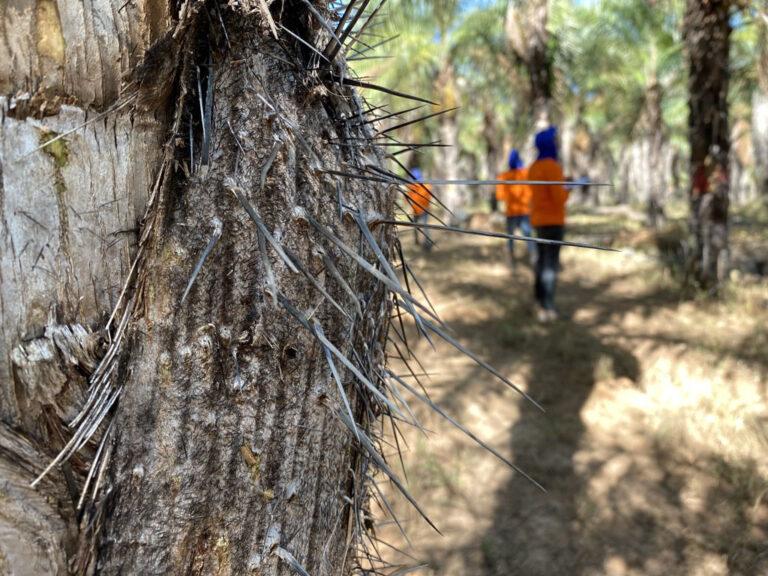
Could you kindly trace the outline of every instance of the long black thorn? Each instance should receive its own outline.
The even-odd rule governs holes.
[[[418,327],[427,340],[434,346],[431,339],[426,331],[423,327],[421,318],[412,305],[411,301],[414,301],[412,295],[408,294],[403,291],[398,278],[391,266],[388,260],[384,255],[372,234],[362,213],[358,211],[350,212],[355,219],[362,233],[364,238],[374,253],[381,266],[393,284],[399,288],[399,293],[408,295],[403,302],[405,307],[414,318]],[[439,317],[433,314],[428,310],[422,306],[438,323],[443,324]]]
[[[406,382],[390,372],[389,375],[413,395],[426,404],[453,425],[482,447],[487,450],[515,471],[520,474],[540,490],[545,493],[548,491],[538,482],[523,470],[482,440],[452,417],[436,403],[424,397],[420,394]]]
[[[369,138],[351,138],[348,140],[359,140],[361,144],[351,144],[347,142],[327,141],[329,144],[344,147],[352,147],[364,145],[368,145],[378,147],[406,147],[410,150],[414,150],[427,147],[438,148],[450,147],[450,145],[444,144],[438,142],[426,143],[413,143],[387,142],[383,142],[371,141]],[[404,151],[398,151],[399,153]]]
[[[231,53],[232,48],[226,27],[224,23],[223,19],[218,3],[216,3],[215,6],[218,18],[223,32],[227,46]]]
[[[388,466],[382,456],[377,452],[370,439],[363,433],[361,435],[361,444],[377,466],[394,484],[403,496],[413,505],[416,510],[429,525],[442,536],[442,532],[437,527],[429,518],[392,470]],[[337,413],[349,428],[350,423],[346,422],[346,415],[341,412]]]
[[[334,32],[333,33],[332,37],[336,39],[340,44],[340,40],[338,39],[338,35],[342,29],[347,18],[351,12],[353,7],[357,0],[349,0],[345,10],[340,19]],[[334,45],[330,40],[323,52],[328,57]],[[327,58],[328,60],[332,60],[332,58]]]
[[[401,243],[398,238],[395,243],[395,245],[398,251],[401,262],[403,266],[403,273],[405,282],[409,293],[412,293],[409,285],[408,278],[409,274],[413,279],[427,303],[437,317],[438,314],[435,308],[421,284],[417,276],[412,271],[405,258]]]
[[[205,109],[202,90],[202,85],[199,66],[196,66],[196,72],[197,86],[199,106],[200,120],[201,120],[202,138],[201,149],[204,145],[205,141],[207,138],[205,118]],[[203,165],[202,154],[202,149],[201,152],[201,165]]]
[[[195,169],[194,158],[194,130],[192,122],[192,116],[191,112],[188,112],[189,136],[189,142],[190,164],[190,173],[194,174]]]
[[[390,37],[376,44],[372,45],[370,49],[366,49],[361,51],[363,54],[369,51],[377,48],[395,40],[400,37],[400,33]]]
[[[332,49],[328,59],[332,61],[344,45],[346,37],[348,36],[362,15],[370,0],[363,0],[362,6],[357,11],[350,23],[346,25],[343,32],[339,37],[339,43]]]
[[[212,235],[198,260],[198,261],[188,281],[188,283],[181,299],[181,303],[184,303],[205,261],[212,251],[216,243],[221,237],[223,230],[223,223],[216,217],[213,222],[214,228]]]
[[[347,61],[357,61],[378,60],[385,60],[392,59],[392,56],[384,55],[379,56],[371,56],[353,57],[347,58]]]
[[[396,341],[388,337],[389,341],[393,344],[400,360],[401,360],[424,393],[428,397],[430,397],[426,389],[421,380],[413,369],[401,350]],[[411,360],[412,358],[423,372],[423,369],[419,360],[415,355],[411,355]]]
[[[404,122],[400,124],[390,127],[384,130],[379,132],[378,135],[383,135],[393,131],[416,123],[425,121],[431,118],[454,111],[458,108],[454,107],[429,114],[424,116]]]
[[[431,311],[407,293],[399,286],[399,282],[394,282],[386,275],[382,273],[374,267],[364,258],[359,254],[350,248],[341,240],[323,226],[310,214],[306,210],[302,210],[304,218],[322,235],[353,259],[362,268],[369,274],[383,283],[392,291],[401,296],[408,305],[406,309],[412,304],[419,308],[428,316],[443,326],[442,320],[432,315]],[[419,319],[414,318],[419,326],[421,317],[417,315]]]
[[[378,14],[380,10],[386,3],[387,0],[381,0],[379,4],[373,11],[361,27],[360,29],[347,45],[348,47],[352,47],[356,41],[364,46],[369,49],[372,47],[367,44],[361,40],[361,39],[370,23],[375,19]]]
[[[524,236],[470,229],[466,229],[450,226],[442,226],[394,220],[383,220],[378,222],[380,224],[388,224],[409,227],[417,227],[482,236],[532,242],[540,244],[567,246],[611,252],[622,252],[618,249],[577,242],[553,240]]]
[[[399,97],[412,100],[417,101],[436,106],[439,104],[427,99],[393,90],[376,84],[350,78],[343,78],[339,75],[331,72],[330,76],[332,80],[336,82],[350,85],[355,87],[375,90]]]
[[[415,177],[412,172],[401,163],[396,160],[394,161],[407,173],[411,180],[409,180],[390,171],[371,166],[376,172],[386,175],[399,181],[399,185],[405,185],[409,186],[420,183]],[[453,212],[444,204],[438,195],[432,193],[431,195],[443,209],[447,211],[450,215],[455,216]],[[440,218],[438,218],[428,210],[426,211],[429,215],[435,217],[441,224],[446,225]]]
[[[207,137],[204,139],[201,151],[201,162],[204,166],[208,164],[210,145],[212,134],[212,123],[213,109],[214,87],[215,79],[213,62],[211,53],[209,50],[207,67],[208,69],[206,92],[205,111],[204,122],[207,128],[205,132]]]
[[[422,104],[403,110],[392,112],[380,117],[376,117],[365,120],[360,124],[354,126],[373,123],[383,121],[392,117],[396,117],[420,109],[425,106]]]
[[[281,29],[286,32],[292,37],[311,50],[317,55],[324,60],[328,62],[327,58],[313,45],[299,36],[292,31],[281,24],[280,25]]]

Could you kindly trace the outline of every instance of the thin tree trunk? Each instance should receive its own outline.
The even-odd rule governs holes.
[[[689,63],[689,140],[691,152],[690,174],[691,178],[690,204],[691,208],[691,225],[695,248],[692,266],[695,277],[699,284],[708,289],[716,288],[724,278],[728,265],[728,214],[729,192],[728,170],[730,143],[727,100],[729,79],[730,21],[731,0],[689,0],[685,14],[684,33]]]
[[[758,40],[758,45],[760,49],[758,64],[758,89],[753,93],[752,108],[752,129],[756,183],[758,194],[768,199],[768,13],[759,13],[757,21],[759,27]]]
[[[503,149],[499,137],[496,124],[496,119],[491,111],[486,110],[483,115],[483,128],[482,133],[486,148],[486,156],[484,166],[484,177],[490,179],[495,179],[498,174],[504,170],[503,159]],[[495,189],[486,192],[492,210],[498,209],[495,192]]]
[[[647,147],[647,165],[645,171],[649,185],[646,196],[646,200],[648,225],[652,228],[656,228],[662,223],[664,216],[664,200],[666,195],[667,181],[664,163],[665,140],[662,110],[662,96],[661,87],[658,82],[654,80],[647,89],[646,94],[645,110],[641,119]]]
[[[440,140],[445,146],[440,149],[441,171],[443,178],[450,180],[459,180],[459,132],[457,111],[455,110],[440,115],[439,128]],[[466,214],[467,195],[463,189],[456,185],[446,185],[439,192],[441,201],[450,212],[449,219],[452,224],[459,224],[464,221]],[[454,108],[459,101],[454,68],[450,62],[446,62],[436,80],[436,86],[438,93],[442,95],[442,103],[447,109]]]
[[[328,140],[363,141],[371,132],[343,121],[359,114],[357,98],[345,87],[325,88],[330,79],[302,72],[314,54],[286,36],[279,46],[259,3],[230,9],[226,4],[185,3],[178,14],[159,1],[99,2],[89,11],[74,3],[45,1],[4,7],[4,41],[0,83],[10,95],[34,88],[31,98],[2,99],[0,207],[0,319],[3,328],[0,355],[0,475],[3,479],[0,554],[12,574],[62,574],[71,569],[109,574],[289,574],[294,561],[313,575],[344,573],[352,560],[350,540],[359,533],[368,463],[353,447],[340,394],[329,369],[327,347],[317,344],[320,331],[374,383],[383,360],[389,302],[382,284],[363,272],[327,233],[374,261],[351,214],[339,218],[340,202],[359,210],[361,220],[391,218],[393,193],[360,180],[339,181],[323,170],[353,171],[363,160],[377,162],[380,156],[365,143],[353,148],[328,146]],[[96,403],[107,412],[110,398],[120,398],[111,425],[33,490],[28,485],[73,433],[65,426],[83,405],[88,378],[103,370],[106,396]],[[274,19],[311,43],[324,34],[304,3],[274,3]],[[367,429],[380,412],[338,361],[339,376],[360,429]],[[110,113],[35,153],[40,140],[73,128],[102,110]],[[95,470],[79,526],[74,508],[96,454]],[[394,240],[390,228],[371,231],[386,256]],[[312,335],[295,317],[307,318]]]

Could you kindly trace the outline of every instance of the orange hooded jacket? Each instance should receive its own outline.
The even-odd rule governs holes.
[[[565,207],[569,194],[568,190],[561,184],[552,184],[550,185],[531,185],[532,192],[531,203],[531,223],[533,227],[550,226],[561,226],[565,224]],[[535,161],[528,170],[528,179],[534,181],[551,181],[560,182],[564,181],[563,171],[559,163],[551,157]]]
[[[506,207],[505,210],[507,216],[513,216],[528,215],[530,212],[530,204],[532,192],[530,186],[522,184],[496,184],[496,197],[498,201],[503,201]],[[497,176],[497,180],[524,180],[528,179],[527,169],[522,168],[505,171]]]
[[[432,195],[431,186],[426,184],[413,183],[408,185],[408,194],[407,199],[413,211],[414,216],[419,216],[428,211],[431,201]]]

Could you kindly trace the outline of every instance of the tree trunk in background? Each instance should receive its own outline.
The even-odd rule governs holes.
[[[505,34],[508,44],[527,69],[530,85],[530,97],[533,126],[536,130],[545,128],[553,122],[552,97],[553,76],[552,63],[552,55],[549,44],[548,20],[549,12],[549,0],[508,0],[505,21]]]
[[[439,128],[440,142],[446,146],[440,148],[441,176],[447,180],[459,180],[459,131],[457,109],[439,115]],[[454,225],[462,223],[466,217],[466,207],[468,196],[462,187],[455,185],[446,185],[436,189],[435,193],[452,215],[448,214],[448,220]],[[441,97],[442,109],[450,110],[457,107],[459,101],[454,69],[452,64],[447,61],[436,80],[436,88]]]
[[[497,129],[496,120],[492,111],[486,110],[483,116],[483,127],[482,134],[486,149],[486,154],[483,177],[489,179],[495,179],[497,175],[506,169],[506,165],[503,158],[504,152]],[[498,208],[496,199],[495,186],[484,192],[487,198],[493,212]]]
[[[759,194],[764,198],[768,198],[768,13],[759,13],[757,19],[757,26],[759,26],[758,39],[758,46],[760,50],[758,65],[758,89],[753,93],[752,110],[752,129],[756,186]]]
[[[642,170],[645,175],[645,185],[641,195],[646,206],[647,222],[650,227],[655,228],[660,224],[664,216],[663,207],[667,189],[667,173],[665,169],[664,154],[666,147],[662,110],[662,92],[660,84],[654,79],[646,89],[644,106],[636,130],[640,137],[640,144],[643,150]]]
[[[369,145],[332,148],[327,140],[357,141],[371,136],[369,129],[343,123],[360,112],[356,97],[344,86],[328,90],[302,70],[311,55],[288,37],[278,44],[262,10],[185,2],[179,14],[161,0],[99,0],[86,9],[78,3],[24,0],[2,7],[4,42],[0,43],[0,88],[12,97],[0,99],[0,402],[0,572],[22,575],[96,571],[102,574],[293,574],[293,558],[313,575],[344,573],[353,526],[350,502],[363,507],[360,480],[370,473],[336,414],[341,398],[330,375],[323,349],[275,299],[277,295],[314,319],[337,349],[376,368],[383,362],[389,304],[381,284],[359,271],[353,261],[316,231],[314,220],[350,246],[359,247],[360,230],[350,217],[339,219],[337,194],[362,213],[392,217],[393,193],[358,181],[335,182],[320,169],[345,170],[381,158]],[[73,433],[66,426],[83,404],[89,380],[103,356],[108,397],[122,393],[110,427],[32,490],[30,484]],[[274,18],[309,41],[322,32],[304,3],[275,3]],[[376,414],[355,392],[349,372],[338,368],[358,422],[365,427]],[[105,441],[80,523],[74,508],[103,434]],[[308,274],[294,273],[268,240],[268,232]],[[87,118],[97,120],[36,152],[39,142],[78,126]],[[394,242],[390,228],[372,230],[386,255]],[[207,247],[213,249],[187,293],[188,278]],[[348,312],[342,314],[318,293],[319,284]],[[327,267],[330,259],[349,285],[341,286]],[[264,223],[261,233],[244,206]],[[366,316],[353,314],[362,304]]]
[[[492,111],[486,110],[483,116],[483,124],[482,135],[486,146],[485,177],[493,180],[498,174],[506,169],[505,154],[509,152],[503,149],[503,144],[498,132],[497,121]]]
[[[730,45],[730,0],[688,0],[684,22],[684,35],[689,65],[689,140],[691,152],[690,176],[691,180],[690,202],[691,210],[691,224],[694,246],[692,266],[695,278],[702,287],[713,290],[724,279],[728,265],[728,224],[729,190],[728,172],[730,141],[728,110],[729,59]]]

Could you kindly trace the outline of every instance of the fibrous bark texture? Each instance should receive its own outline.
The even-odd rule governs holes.
[[[0,501],[0,572],[14,574],[64,574],[78,544],[73,498],[88,464],[78,456],[32,490],[29,485],[67,438],[66,426],[82,401],[87,377],[104,350],[99,332],[118,295],[132,262],[138,224],[160,156],[160,145],[166,129],[154,111],[120,109],[122,76],[130,72],[157,36],[157,27],[167,27],[167,6],[163,3],[136,2],[129,10],[120,11],[120,0],[88,3],[21,0],[1,4],[0,96],[0,439]],[[42,142],[78,127],[111,107],[113,111],[44,149],[36,150]]]
[[[314,220],[357,251],[361,232],[351,215],[340,220],[335,180],[322,174],[324,168],[338,169],[358,159],[327,145],[329,139],[344,139],[344,118],[355,117],[354,98],[334,97],[304,81],[304,75],[269,56],[279,47],[261,34],[253,22],[226,22],[233,57],[210,54],[207,74],[215,78],[209,167],[200,164],[184,186],[169,191],[163,200],[143,282],[145,312],[134,333],[131,358],[126,367],[130,377],[117,419],[112,511],[102,538],[103,573],[118,573],[127,564],[142,573],[289,573],[289,568],[274,551],[279,547],[288,551],[312,574],[340,573],[351,515],[344,500],[355,473],[349,434],[335,412],[342,406],[322,345],[281,305],[284,297],[311,322],[319,322],[330,341],[346,354],[379,364],[386,331],[384,290],[316,229]],[[389,191],[343,184],[342,199],[368,219],[389,212]],[[184,303],[180,302],[195,264],[218,229],[222,233]],[[367,314],[353,320],[355,305],[324,262],[324,255],[333,260]],[[269,232],[288,257],[284,260],[265,237]],[[354,402],[356,419],[367,417]],[[312,284],[316,283],[328,290],[328,298]],[[386,252],[389,238],[378,238]]]
[[[357,538],[365,527],[365,485],[370,482],[371,427],[388,406],[380,388],[391,298],[382,277],[397,282],[387,260],[396,239],[390,226],[375,224],[392,218],[393,191],[386,185],[341,176],[377,169],[381,163],[356,95],[344,83],[343,62],[329,66],[317,55],[330,40],[320,4],[311,11],[306,2],[97,2],[88,8],[43,0],[3,6],[6,41],[0,59],[0,84],[12,97],[1,101],[0,260],[0,399],[0,471],[5,505],[0,516],[0,565],[16,574],[63,574],[69,570],[145,574],[339,574],[355,567]],[[28,485],[66,443],[57,465],[32,490]]]

